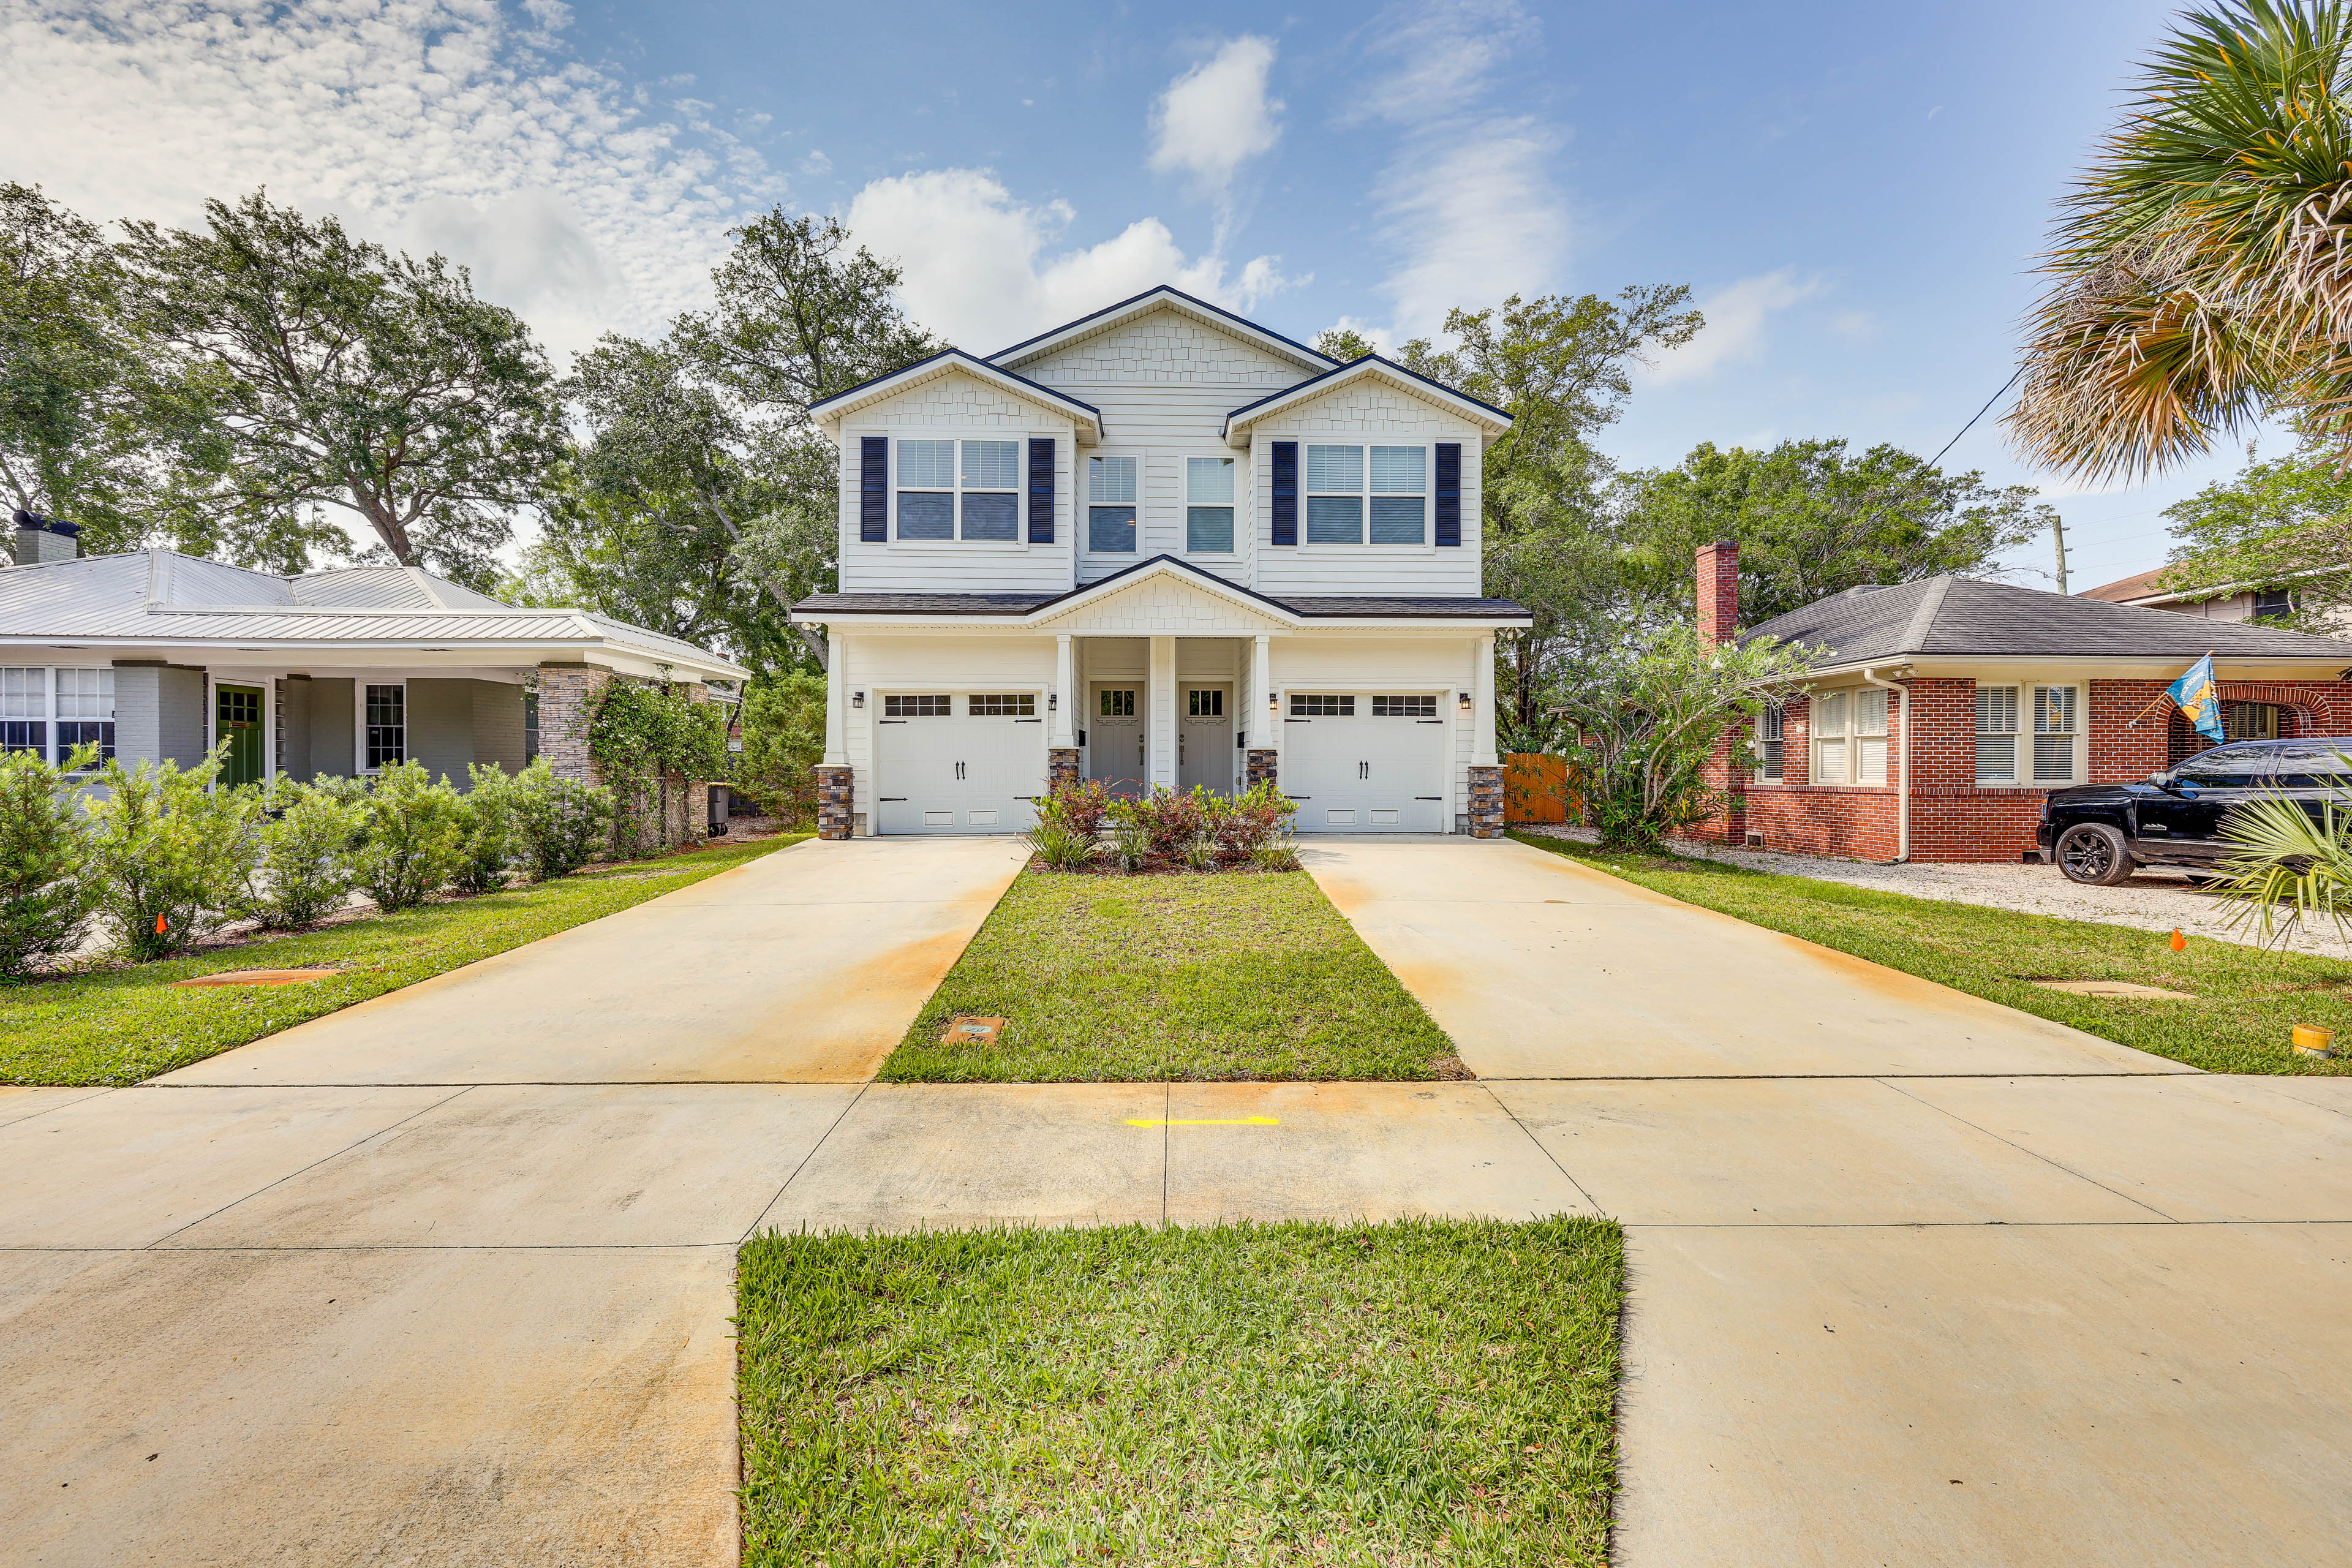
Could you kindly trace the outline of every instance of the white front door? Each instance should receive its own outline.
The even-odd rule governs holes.
[[[1394,832],[1439,833],[1444,831],[1445,742],[1447,728],[1433,694],[1290,693],[1286,705],[1280,785],[1299,805],[1297,825],[1300,832]]]
[[[1132,798],[1142,795],[1149,773],[1145,755],[1146,687],[1142,681],[1128,683],[1106,683],[1097,687],[1087,730],[1087,777],[1104,784],[1113,796]]]
[[[1179,760],[1178,788],[1181,794],[1199,785],[1217,794],[1231,793],[1234,784],[1234,752],[1228,689],[1222,685],[1206,687],[1186,683],[1179,687],[1178,719]]]
[[[877,730],[877,831],[882,834],[1007,834],[1024,831],[1034,824],[1034,798],[1045,792],[1046,760],[1039,699],[1034,694],[885,693]]]

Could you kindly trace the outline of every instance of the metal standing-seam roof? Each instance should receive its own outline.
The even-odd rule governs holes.
[[[2053,594],[1993,582],[1947,575],[1903,584],[1848,590],[1763,623],[1743,634],[1743,638],[1770,637],[1827,650],[1841,664],[1858,664],[1908,657],[2195,659],[2209,652],[2226,658],[2352,665],[2352,643],[2252,623],[2220,622],[2163,610]]]
[[[410,567],[365,567],[287,578],[156,549],[0,569],[0,640],[243,645],[273,644],[294,647],[357,647],[428,650],[598,647],[735,679],[748,675],[740,666],[686,641],[581,609],[517,607]]]

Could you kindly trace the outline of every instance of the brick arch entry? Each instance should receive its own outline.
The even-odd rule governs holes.
[[[2331,733],[2330,707],[2309,689],[2282,684],[2240,681],[2218,681],[2215,686],[2221,701],[2255,702],[2278,706],[2292,717],[2281,725],[2283,739]]]

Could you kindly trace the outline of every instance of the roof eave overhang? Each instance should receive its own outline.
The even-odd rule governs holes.
[[[1958,654],[1951,653],[1889,653],[1864,658],[1839,658],[1809,671],[1808,679],[1820,679],[1907,666],[1916,676],[1957,675],[1985,668],[2024,675],[2037,670],[2082,669],[2108,672],[2118,678],[2169,671],[2167,679],[2178,675],[2202,655],[2092,655],[2040,653]],[[2341,653],[2284,654],[2213,654],[2217,674],[2233,668],[2294,671],[2298,679],[2338,679],[2338,672],[2352,668],[2352,642]]]
[[[1513,417],[1372,355],[1339,368],[1230,412],[1224,418],[1221,433],[1230,447],[1245,447],[1249,431],[1305,402],[1365,379],[1378,379],[1397,390],[1440,406],[1477,426],[1488,444],[1508,431]]]
[[[1104,439],[1104,426],[1098,409],[959,350],[949,350],[811,405],[810,415],[827,434],[837,440],[841,425],[858,411],[947,374],[968,374],[1005,393],[1072,422],[1078,428],[1080,444],[1091,444]]]
[[[577,655],[585,662],[597,662],[596,655],[614,661],[614,668],[685,670],[734,679],[749,679],[752,672],[724,659],[647,649],[593,637],[512,639],[421,638],[270,638],[257,644],[239,644],[215,638],[62,633],[49,634],[0,633],[0,648],[121,649],[204,653],[215,663],[281,662],[269,656],[320,656],[348,653],[465,656],[472,663],[502,665],[536,661],[549,653]],[[242,660],[223,656],[248,655]]]

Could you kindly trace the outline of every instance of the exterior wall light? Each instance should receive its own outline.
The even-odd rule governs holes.
[[[852,693],[852,708],[864,709],[866,699],[866,693],[862,690],[856,690]]]
[[[1048,712],[1057,711],[1058,706],[1058,692],[1049,692],[1048,697]]]
[[[1461,711],[1468,713],[1474,710],[1474,695],[1468,691],[1460,691],[1457,695],[1457,705]]]
[[[1279,708],[1279,692],[1270,689],[1268,695],[1268,704],[1269,711],[1273,713],[1278,713]]]

